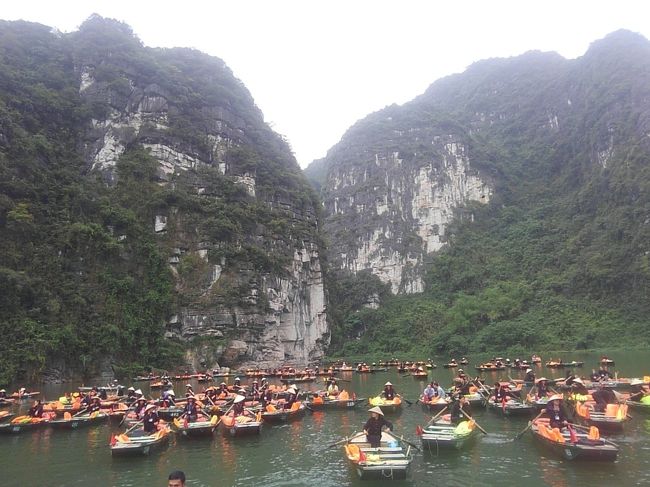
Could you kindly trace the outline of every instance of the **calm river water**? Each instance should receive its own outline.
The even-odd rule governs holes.
[[[141,458],[112,459],[108,443],[111,433],[119,430],[108,425],[77,431],[54,431],[49,428],[21,435],[0,437],[0,469],[3,486],[165,486],[170,470],[181,469],[187,473],[189,486],[366,486],[370,487],[391,484],[410,486],[444,485],[448,487],[483,485],[527,487],[540,486],[564,487],[614,485],[650,485],[650,419],[635,411],[623,434],[613,438],[621,447],[618,461],[612,464],[574,463],[560,460],[535,445],[529,432],[518,440],[513,439],[527,424],[526,419],[503,418],[490,411],[474,408],[474,417],[489,434],[480,438],[474,446],[455,454],[418,453],[413,462],[409,479],[397,482],[359,481],[345,459],[341,448],[326,448],[331,444],[360,429],[368,416],[366,406],[356,410],[309,413],[300,421],[282,426],[265,426],[260,437],[231,439],[218,432],[213,439],[194,439],[174,438],[166,449]],[[366,375],[348,374],[345,386],[361,397],[376,396],[388,379],[394,383],[398,392],[414,403],[425,384],[410,377],[401,378],[394,368],[386,372]],[[650,352],[612,352],[620,378],[650,375]],[[416,425],[425,424],[430,417],[419,405],[413,403],[392,419],[397,433],[419,445],[415,432]],[[554,354],[568,361],[573,359],[586,361],[582,374],[587,375],[597,364],[600,355],[595,353]],[[430,371],[429,377],[448,387],[455,372],[441,368],[440,360],[438,369]],[[39,387],[47,399],[54,399],[73,384]],[[565,372],[537,368],[537,376],[562,377]],[[482,374],[489,382],[506,376],[521,377],[522,373]],[[470,357],[470,365],[464,368],[473,372],[473,365],[486,357]],[[183,390],[183,384],[176,384],[176,392]],[[314,389],[318,387],[316,383],[302,387]],[[203,386],[195,383],[195,390],[201,390]]]

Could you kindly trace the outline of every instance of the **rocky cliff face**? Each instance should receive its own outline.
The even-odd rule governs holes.
[[[489,202],[492,190],[489,179],[479,173],[473,162],[473,156],[464,132],[434,123],[429,127],[421,124],[404,126],[398,107],[391,107],[358,124],[327,156],[329,171],[324,193],[327,216],[326,230],[333,237],[333,262],[339,267],[354,272],[369,269],[384,282],[390,283],[393,293],[417,293],[423,290],[423,264],[427,254],[439,250],[446,242],[446,227],[459,213],[459,209],[474,203],[484,204]]]
[[[37,24],[0,22],[0,187],[0,253],[13,256],[0,265],[0,313],[12,319],[0,322],[0,330],[8,336],[15,332],[33,345],[33,351],[5,350],[7,376],[39,374],[53,364],[65,376],[73,369],[91,375],[115,368],[170,367],[187,347],[193,364],[202,367],[258,362],[306,362],[320,358],[329,340],[321,262],[322,244],[317,220],[320,203],[297,165],[287,143],[266,125],[249,92],[221,60],[190,49],[152,49],[144,47],[127,25],[93,15],[75,32],[63,35]]]
[[[253,167],[243,168],[241,162],[227,159],[233,150],[247,149],[277,161],[261,160],[259,165],[275,163],[293,179],[299,171],[287,146],[281,143],[265,124],[246,89],[236,80],[222,61],[188,50],[147,53],[155,60],[163,59],[189,79],[198,73],[205,79],[188,81],[187,87],[198,97],[213,95],[210,100],[200,99],[195,110],[184,105],[173,88],[165,87],[165,81],[138,71],[138,67],[128,62],[117,66],[112,80],[98,79],[95,73],[109,60],[101,54],[81,59],[84,63],[77,65],[80,97],[88,102],[108,106],[104,117],[93,118],[84,140],[84,155],[91,173],[98,172],[109,185],[115,182],[117,163],[128,147],[138,143],[154,158],[160,186],[186,192],[203,200],[217,202],[224,197],[218,190],[210,189],[202,179],[201,170],[238,186],[247,205],[261,205],[275,218],[292,220],[292,227],[305,226],[303,233],[288,228],[288,235],[277,236],[270,232],[263,221],[254,221],[253,234],[239,234],[228,243],[237,246],[248,245],[262,252],[274,252],[285,258],[272,272],[261,271],[251,262],[216,254],[226,243],[205,234],[186,211],[171,204],[154,217],[151,226],[163,248],[168,248],[168,262],[177,282],[177,289],[187,302],[177,307],[168,323],[167,336],[188,340],[209,337],[218,339],[216,356],[225,366],[246,361],[277,363],[288,361],[303,363],[320,358],[327,343],[327,323],[315,210],[312,201],[305,203],[291,194],[280,196],[266,187],[258,191],[258,180],[267,185],[261,170]],[[185,117],[191,117],[200,133],[200,145],[187,140],[178,128]],[[191,281],[181,275],[182,261],[192,261],[196,268]],[[209,83],[228,87],[231,91],[216,97]],[[223,294],[234,289],[240,294],[234,301],[225,304]],[[279,146],[272,152],[262,146],[266,139]],[[286,239],[293,241],[290,249],[283,244]],[[209,87],[201,93],[200,81]]]

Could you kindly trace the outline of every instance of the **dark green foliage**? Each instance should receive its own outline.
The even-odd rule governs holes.
[[[355,330],[365,331],[358,341],[341,340],[332,354],[374,353],[465,354],[472,352],[491,352],[580,349],[613,346],[645,347],[650,342],[648,248],[650,225],[650,147],[647,136],[650,125],[650,43],[636,34],[617,32],[594,44],[585,56],[571,62],[552,54],[530,53],[517,58],[480,62],[465,72],[433,84],[425,94],[403,107],[390,107],[360,123],[345,138],[359,137],[372,143],[388,139],[385,133],[433,124],[431,113],[442,113],[457,122],[453,132],[463,136],[473,164],[494,183],[495,193],[489,206],[468,208],[475,217],[471,223],[460,218],[446,231],[450,245],[430,259],[425,294],[391,298],[377,311],[366,310],[346,315]],[[490,123],[476,121],[476,113],[486,114]],[[555,130],[548,120],[557,115],[559,123]],[[411,145],[396,147],[396,151],[409,152]]]
[[[53,34],[49,27],[21,22],[0,22],[0,283],[0,384],[25,375],[33,377],[53,363],[92,376],[105,367],[105,358],[117,373],[130,374],[150,367],[171,368],[179,361],[186,345],[165,338],[166,320],[182,306],[223,306],[227,310],[252,304],[243,302],[263,274],[285,275],[295,247],[318,240],[317,197],[299,170],[286,142],[266,126],[248,91],[221,60],[190,49],[146,49],[126,24],[94,15],[72,34]],[[134,93],[142,95],[147,90],[165,101],[169,130],[145,121],[141,134],[129,133],[128,143],[107,186],[82,157],[82,149],[92,143],[92,119],[104,120],[112,113],[124,111]],[[159,163],[143,148],[142,143],[164,143],[207,162],[192,170],[173,176],[173,184],[162,184]],[[223,265],[223,276],[207,296],[204,292],[215,264]],[[82,70],[91,70],[93,86],[80,96],[79,85]],[[235,180],[239,176],[255,177],[255,196]],[[160,215],[168,217],[167,231],[154,235],[154,219]],[[171,274],[169,256],[178,256],[177,279]],[[196,252],[199,243],[209,242],[205,259]],[[265,296],[259,296],[258,312],[268,305]],[[215,145],[215,134],[229,143],[227,147]],[[228,177],[216,165],[223,162],[228,166]],[[246,279],[236,278],[240,270]]]

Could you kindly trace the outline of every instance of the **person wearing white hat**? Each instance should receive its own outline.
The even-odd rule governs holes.
[[[561,429],[567,425],[567,415],[564,408],[563,396],[560,394],[554,394],[549,397],[545,412],[550,421],[551,428],[557,428]]]
[[[0,400],[3,400],[7,398],[6,391],[6,389],[0,389]]]
[[[529,383],[534,384],[535,380],[535,374],[531,368],[527,368],[529,369],[526,369],[525,374],[524,381]]]
[[[234,399],[233,401],[232,412],[233,416],[237,417],[238,416],[243,415],[245,411],[245,396],[241,395],[237,395]]]
[[[392,423],[384,418],[384,414],[380,407],[376,406],[368,410],[371,414],[370,418],[367,421],[364,426],[363,431],[366,436],[366,438],[372,448],[377,448],[380,446],[382,431],[384,427],[392,431],[393,427]]]
[[[158,415],[155,410],[156,406],[154,404],[150,404],[146,406],[144,411],[143,422],[143,426],[144,432],[150,435],[156,432],[158,428],[158,424],[160,420]]]
[[[547,382],[549,380],[544,377],[542,377],[536,380],[536,398],[539,399],[545,398],[549,396],[549,392]]]
[[[284,408],[285,409],[291,409],[292,405],[297,401],[297,392],[295,388],[295,386],[291,385],[287,390],[287,395],[285,399]]]
[[[196,400],[194,396],[188,396],[186,404],[180,417],[186,417],[189,422],[195,422],[198,417],[198,410]]]
[[[385,399],[388,400],[393,400],[397,394],[391,382],[386,382],[384,386],[384,389],[380,395]]]

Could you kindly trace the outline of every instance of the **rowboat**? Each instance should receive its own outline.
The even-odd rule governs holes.
[[[411,376],[416,380],[427,380],[428,378],[428,373],[424,371],[414,371],[416,372],[411,372]]]
[[[370,406],[379,406],[385,414],[391,413],[395,413],[401,411],[402,405],[402,398],[397,394],[394,399],[391,400],[385,399],[380,396],[376,396],[368,399]]]
[[[557,428],[550,429],[547,418],[541,418],[532,422],[531,431],[535,440],[561,457],[567,460],[584,460],[607,461],[612,462],[616,460],[619,450],[616,444],[610,441],[595,437],[599,435],[591,435],[583,433],[574,432],[573,438],[569,431],[560,432]]]
[[[491,363],[486,363],[479,365],[475,366],[475,369],[479,371],[501,371],[506,369],[505,365],[498,365]]]
[[[13,399],[9,399],[3,398],[1,399],[0,400],[0,407],[7,407],[12,405],[15,404],[15,400]]]
[[[221,425],[222,423],[224,433],[234,437],[249,435],[260,434],[262,423],[261,413],[258,413],[253,417],[246,415],[241,415],[236,417],[229,415],[225,415],[221,417]]]
[[[650,413],[650,403],[641,402],[637,401],[625,400],[625,404],[639,412]]]
[[[463,421],[456,425],[444,420],[442,420],[422,428],[418,428],[417,432],[421,439],[422,444],[428,451],[449,450],[459,450],[470,443],[480,433],[473,420],[467,421]]]
[[[218,420],[218,416],[215,415],[210,417],[200,415],[196,421],[192,422],[186,421],[182,421],[178,418],[174,419],[171,424],[175,431],[186,437],[191,437],[212,436],[217,426]]]
[[[167,446],[171,432],[168,427],[164,427],[155,433],[150,435],[145,435],[143,430],[137,430],[131,433],[114,436],[111,440],[111,452],[112,456],[125,456],[148,455],[152,450]]]
[[[589,426],[596,426],[600,430],[610,432],[622,432],[624,428],[624,424],[627,420],[627,404],[608,404],[604,412],[595,411],[594,406],[595,404],[592,400],[584,403],[577,402],[575,408],[577,415],[583,423]]]
[[[316,379],[316,375],[306,375],[304,376],[296,376],[289,378],[281,378],[280,381],[285,384],[296,383],[303,383],[312,382]]]
[[[96,412],[95,413],[76,416],[71,416],[69,412],[64,419],[51,420],[49,423],[54,429],[73,429],[100,424],[108,420],[109,416],[106,412]]]
[[[568,368],[581,367],[585,364],[584,363],[583,361],[576,361],[574,360],[570,362],[556,361],[550,361],[546,362],[545,366],[548,368]]]
[[[376,478],[384,480],[393,479],[402,479],[406,477],[413,458],[410,446],[405,450],[400,439],[390,432],[383,432],[379,448],[372,448],[366,439],[366,435],[361,432],[353,435],[344,446],[344,451],[351,465],[355,470],[360,479]]]
[[[353,409],[359,404],[367,402],[366,398],[349,397],[346,393],[346,397],[341,397],[345,391],[342,391],[337,397],[325,396],[319,396],[314,398],[310,401],[305,403],[308,409],[315,411],[326,409]]]
[[[423,408],[429,411],[439,411],[443,409],[449,405],[449,402],[444,398],[433,397],[430,401],[425,398],[420,398],[420,402]]]
[[[14,417],[15,415],[16,414],[8,411],[0,411],[0,422],[8,421]]]
[[[9,423],[0,425],[0,434],[17,434],[30,431],[41,428],[48,423],[49,419],[45,418],[32,418],[28,416],[17,416]]]
[[[177,406],[171,406],[164,408],[158,408],[157,413],[160,418],[166,421],[171,421],[175,418],[178,418],[183,412],[185,409]]]
[[[37,392],[25,392],[23,393],[15,392],[8,396],[9,399],[13,399],[19,401],[29,400],[35,397],[40,395],[40,392],[36,391]]]
[[[454,362],[450,362],[450,363],[443,364],[443,367],[446,368],[453,368],[458,367],[458,363]]]
[[[521,416],[530,415],[536,411],[535,405],[529,403],[525,403],[511,399],[504,402],[494,402],[491,398],[487,403],[488,408],[493,411],[501,414],[505,416]]]
[[[293,404],[290,409],[277,409],[274,405],[270,404],[266,406],[266,410],[261,413],[262,419],[264,423],[270,423],[274,424],[285,423],[303,417],[306,410],[306,406],[297,400]]]

